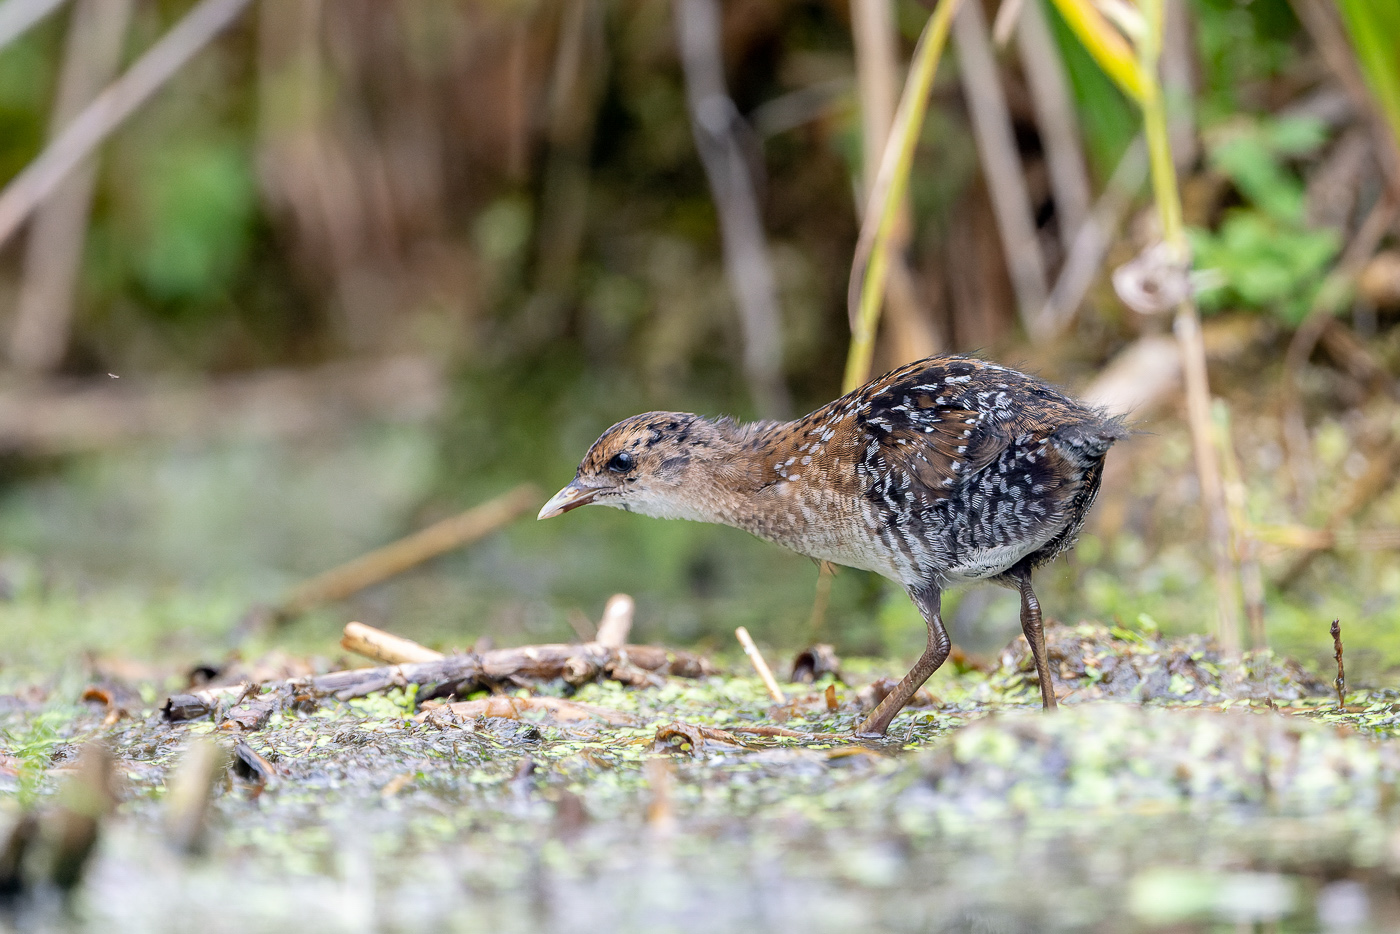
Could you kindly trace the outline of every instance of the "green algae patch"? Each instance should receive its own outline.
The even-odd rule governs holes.
[[[1122,704],[1105,703],[1068,708],[1054,716],[1020,714],[989,718],[960,731],[921,761],[924,806],[935,812],[995,817],[1034,814],[1048,809],[1067,808],[1101,812],[1159,809],[1184,811],[1235,808],[1276,816],[1308,816],[1348,810],[1379,814],[1392,799],[1400,772],[1400,748],[1308,719],[1267,711],[1144,708]]]
[[[1047,652],[1058,697],[1071,703],[1104,700],[1217,704],[1228,700],[1251,699],[1289,701],[1327,694],[1329,685],[1294,662],[1269,652],[1250,653],[1240,660],[1226,660],[1212,638],[1197,634],[1165,639],[1153,625],[1136,630],[1085,623],[1072,626],[1055,626],[1046,630]],[[1024,640],[1017,637],[999,656],[998,666],[976,690],[977,699],[1007,701],[1039,696],[1033,661]]]
[[[159,715],[159,691],[111,688],[112,704],[72,704],[84,688],[67,683],[0,704],[1,755],[0,832],[32,801],[44,812],[83,744],[97,739],[113,750],[122,797],[74,910],[77,930],[281,930],[293,921],[306,930],[709,931],[774,927],[823,932],[879,927],[891,930],[1134,930],[1175,923],[1316,925],[1318,906],[1360,894],[1376,931],[1400,916],[1387,899],[1400,875],[1400,821],[1395,812],[1400,695],[1380,690],[1350,693],[1341,709],[1314,677],[1280,660],[1227,665],[1204,640],[1164,640],[1152,633],[1080,625],[1052,629],[1060,713],[1042,715],[1014,644],[988,672],[967,665],[936,675],[928,698],[901,714],[883,740],[858,740],[849,733],[866,711],[874,675],[902,671],[900,662],[853,662],[840,679],[782,686],[789,701],[776,705],[748,669],[641,689],[607,681],[511,688],[512,694],[546,696],[625,714],[625,727],[525,708],[515,716],[453,717],[402,688],[356,700],[286,703],[251,733],[218,716],[172,724]],[[191,739],[210,735],[267,763],[267,776],[231,771],[214,782],[202,857],[181,857],[162,837],[169,785]]]

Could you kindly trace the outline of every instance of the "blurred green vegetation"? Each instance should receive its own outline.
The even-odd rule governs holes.
[[[527,479],[550,491],[567,481],[582,451],[611,422],[647,408],[754,415],[740,367],[741,337],[722,263],[717,220],[688,121],[668,4],[592,3],[572,39],[565,4],[395,3],[327,4],[311,27],[270,3],[203,52],[103,149],[64,378],[206,377],[406,351],[433,359],[451,379],[450,403],[438,420],[415,426],[374,426],[299,440],[137,445],[95,454],[9,455],[0,496],[1,636],[17,658],[55,658],[44,646],[191,656],[217,652],[242,613],[299,579]],[[726,646],[735,624],[785,648],[819,637],[849,654],[912,654],[923,638],[914,610],[895,588],[857,571],[839,574],[824,629],[809,627],[815,565],[732,531],[595,510],[517,528],[278,634],[277,645],[325,648],[349,613],[439,645],[464,645],[483,632],[507,642],[568,639],[571,608],[596,616],[608,593],[627,590],[639,598],[639,638]],[[1334,263],[1348,230],[1313,224],[1305,210],[1310,182],[1350,124],[1277,117],[1278,111],[1331,81],[1286,0],[1192,0],[1190,10],[1203,160],[1186,172],[1212,194],[1193,215],[1199,267],[1217,278],[1203,302],[1213,311],[1261,313],[1276,327],[1272,361]],[[860,127],[846,4],[786,1],[725,7],[725,75],[740,114],[783,100],[801,118],[751,142],[782,311],[785,376],[802,410],[835,396],[848,340],[844,297],[855,236]],[[1153,326],[1124,315],[1105,289],[1096,290],[1063,342],[1036,348],[1018,334],[995,228],[955,78],[943,70],[910,185],[915,227],[909,257],[923,304],[954,350],[983,352],[1081,388],[1113,354]],[[1125,522],[1089,533],[1076,557],[1044,574],[1047,612],[1058,619],[1152,617],[1170,631],[1203,630],[1210,608],[1183,439],[1170,417],[1147,425],[1170,450],[1132,440],[1113,455],[1133,460],[1136,482]],[[1400,590],[1383,554],[1324,556],[1302,586],[1269,595],[1276,648],[1320,659],[1324,622],[1342,615],[1377,672],[1400,662],[1382,636]],[[0,173],[11,177],[43,146],[67,21],[58,15],[0,52]],[[1097,188],[1108,178],[1138,128],[1136,113],[1051,12]],[[1053,240],[1055,210],[1023,75],[1010,53],[1001,56],[1009,103],[1042,234]],[[1009,595],[975,590],[948,600],[958,641],[988,653],[1018,631]],[[1264,516],[1293,520],[1277,462],[1245,451]],[[1254,375],[1216,374],[1219,391],[1261,422],[1272,419]],[[190,4],[139,5],[127,61]],[[1312,373],[1311,411],[1333,412],[1353,392],[1344,376]],[[904,1],[897,8],[905,57],[927,11]],[[14,295],[24,271],[13,246],[0,263],[3,295]],[[1334,486],[1356,476],[1343,457],[1323,471]],[[1376,169],[1368,164],[1359,199],[1375,199]],[[1393,493],[1373,514],[1393,520]],[[576,41],[579,65],[558,51]]]
[[[1202,71],[1198,97],[1202,123],[1208,126],[1244,113],[1258,112],[1276,103],[1272,98],[1271,80],[1281,78],[1300,64],[1301,27],[1289,2],[1238,2],[1234,0],[1192,0],[1191,8],[1194,14],[1197,58]]]
[[[1249,307],[1275,312],[1289,325],[1298,325],[1311,308],[1320,284],[1343,245],[1336,229],[1317,229],[1307,223],[1305,183],[1286,162],[1314,153],[1326,142],[1326,130],[1317,120],[1302,118],[1237,123],[1219,129],[1208,153],[1208,163],[1234,185],[1246,205],[1228,210],[1216,231],[1197,228],[1190,232],[1197,265],[1219,278],[1199,295],[1205,309]]]
[[[1339,0],[1338,7],[1356,52],[1356,58],[1371,88],[1378,106],[1396,136],[1400,139],[1400,50],[1394,40],[1400,32],[1400,7],[1380,0]]]

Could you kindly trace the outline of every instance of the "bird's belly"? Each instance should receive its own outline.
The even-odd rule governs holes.
[[[1057,521],[1046,522],[1016,530],[1015,534],[997,533],[982,528],[982,535],[967,527],[954,531],[942,555],[941,567],[937,569],[941,578],[950,583],[977,581],[996,577],[1013,567],[1023,559],[1040,551],[1065,532],[1071,521],[1068,517],[1057,517]]]
[[[865,541],[833,541],[828,543],[804,543],[802,548],[793,548],[808,557],[840,565],[870,571],[899,582],[908,582],[914,569],[912,563],[901,554],[891,552],[886,548],[879,547],[877,543]]]
[[[871,571],[908,586],[937,581],[952,583],[979,581],[998,576],[1054,539],[1064,529],[1064,519],[1018,530],[1016,534],[985,534],[989,531],[927,515],[920,522],[890,522],[888,516],[864,499],[835,496],[783,502],[784,509],[771,509],[763,514],[768,521],[735,522],[760,537],[816,560]]]
[[[867,504],[850,498],[832,497],[793,504],[783,523],[765,527],[748,527],[758,536],[813,559],[873,572],[906,584],[918,579],[917,563],[903,550],[882,539],[879,533],[880,519]]]
[[[1052,537],[1047,535],[1045,539],[1027,542],[1016,542],[1004,545],[972,550],[957,556],[956,562],[945,568],[942,576],[950,583],[969,582],[989,579],[1005,572],[1027,556],[1039,550]]]

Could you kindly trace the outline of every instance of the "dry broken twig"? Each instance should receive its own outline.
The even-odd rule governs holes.
[[[244,702],[247,685],[224,686],[170,696],[163,711],[170,721],[200,719],[227,708],[226,721],[242,708],[267,705],[269,713],[282,706],[328,697],[344,701],[396,687],[435,687],[439,693],[463,694],[506,684],[518,684],[562,678],[572,684],[580,684],[617,673],[625,679],[640,671],[655,675],[701,677],[715,673],[708,660],[696,654],[654,646],[628,645],[614,650],[594,643],[584,645],[546,644],[447,656],[436,660],[371,668],[346,670],[315,676],[288,679],[274,684],[272,689]]]
[[[1329,630],[1334,642],[1334,655],[1337,665],[1337,674],[1334,684],[1337,694],[1337,706],[1339,710],[1344,709],[1345,683],[1345,674],[1343,660],[1343,646],[1339,619],[1334,619]]]
[[[607,602],[602,619],[598,627],[594,641],[607,648],[620,649],[624,647],[632,626],[635,610],[635,603],[632,597],[626,594],[615,594]]]
[[[444,654],[413,641],[358,622],[350,622],[344,628],[341,644],[342,648],[362,656],[389,664],[419,663],[441,660]]]
[[[359,557],[297,585],[272,613],[275,620],[289,619],[320,605],[342,599],[447,552],[474,542],[498,530],[536,507],[540,494],[532,485],[524,484],[500,496]]]
[[[236,733],[255,732],[264,728],[277,708],[275,698],[264,699],[259,697],[239,701],[225,713],[219,727],[221,731]]]
[[[628,594],[616,594],[608,601],[602,621],[595,636],[586,643],[619,652],[618,661],[606,672],[612,679],[639,686],[653,683],[654,676],[646,666],[633,666],[628,659],[626,641],[631,628],[635,604]],[[447,657],[442,653],[400,636],[357,622],[351,622],[344,627],[341,647],[360,655],[392,665],[438,661]]]

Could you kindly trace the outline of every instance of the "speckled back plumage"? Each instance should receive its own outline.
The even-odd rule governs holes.
[[[1123,430],[1121,425],[1026,374],[972,358],[948,356],[925,359],[901,368],[795,422],[776,425],[763,432],[762,452],[772,468],[773,482],[758,493],[778,509],[763,510],[749,530],[811,556],[874,570],[907,584],[993,578],[1027,558],[1036,567],[1070,546],[1098,489],[1104,455]],[[846,527],[840,535],[811,528],[826,521]]]
[[[626,419],[604,434],[583,459],[579,476],[605,474],[607,460],[625,450],[648,467],[619,480],[619,495],[607,490],[592,500],[662,517],[695,519],[734,525],[811,557],[872,570],[908,585],[992,579],[1017,566],[1036,567],[1070,546],[1097,491],[1105,452],[1125,432],[1120,424],[1028,375],[974,358],[943,355],[908,364],[796,421],[747,424],[658,411]],[[639,477],[671,478],[672,485],[654,494],[628,487]]]

